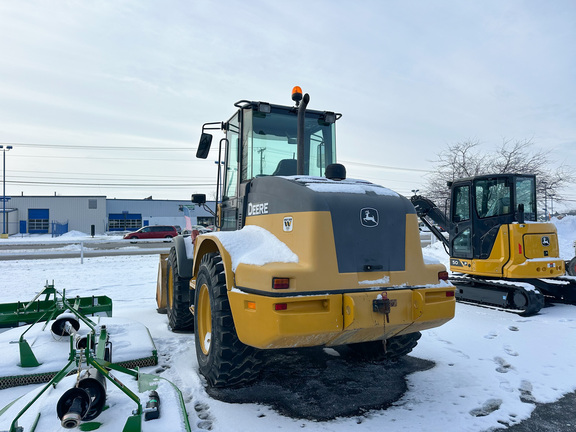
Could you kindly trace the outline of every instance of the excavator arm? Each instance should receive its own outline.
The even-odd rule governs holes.
[[[418,195],[413,195],[410,199],[415,208],[417,215],[421,220],[440,241],[444,244],[445,248],[449,249],[449,241],[438,228],[438,226],[450,233],[450,222],[439,208],[429,199]]]

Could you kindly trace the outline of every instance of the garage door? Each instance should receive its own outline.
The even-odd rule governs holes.
[[[48,233],[49,227],[49,209],[28,209],[28,232],[32,234],[43,233]]]

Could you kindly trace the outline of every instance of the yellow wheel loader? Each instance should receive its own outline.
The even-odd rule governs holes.
[[[157,294],[158,311],[166,311],[172,330],[194,330],[199,369],[209,385],[218,387],[242,385],[255,379],[260,369],[262,350],[301,347],[347,345],[360,354],[373,358],[392,358],[407,354],[416,346],[421,331],[439,326],[454,318],[454,286],[448,282],[446,268],[440,264],[425,264],[421,250],[417,215],[409,200],[386,188],[366,181],[347,179],[345,167],[336,163],[335,122],[342,116],[338,113],[307,109],[309,97],[296,87],[293,93],[294,106],[282,106],[263,102],[242,100],[235,104],[237,111],[227,122],[205,123],[196,157],[207,158],[213,136],[206,131],[222,130],[226,135],[219,142],[216,221],[218,232],[176,237],[170,255],[161,257]],[[193,195],[192,202],[206,207],[204,195]]]
[[[455,275],[449,279],[457,286],[456,295],[457,300],[494,306],[526,316],[535,315],[544,305],[546,300],[576,303],[576,282],[571,276],[565,276],[566,264],[559,256],[559,248],[556,227],[551,222],[538,222],[536,203],[536,179],[533,174],[504,174],[482,175],[457,180],[448,184],[451,194],[449,214],[445,215],[432,201],[422,196],[410,197],[422,221],[438,239],[442,241],[450,258],[450,269]]]

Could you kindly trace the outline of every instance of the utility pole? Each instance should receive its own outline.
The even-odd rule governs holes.
[[[5,148],[4,145],[0,145],[0,149],[2,150],[3,154],[3,193],[2,197],[3,205],[3,227],[2,238],[7,238],[8,236],[6,229],[6,201],[7,201],[5,185],[6,185],[6,152],[11,150],[14,147],[8,144]]]
[[[260,174],[263,174],[263,168],[264,152],[266,149],[266,147],[264,147],[256,151],[260,154]]]
[[[544,206],[545,220],[548,221],[547,201],[547,183],[546,181],[542,181],[542,182],[544,189]]]

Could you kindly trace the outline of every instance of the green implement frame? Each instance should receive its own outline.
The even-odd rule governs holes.
[[[54,387],[73,370],[91,367],[95,368],[107,380],[119,389],[136,404],[135,408],[127,419],[122,432],[142,432],[142,414],[146,412],[138,395],[128,388],[115,376],[111,376],[111,370],[128,375],[138,381],[138,392],[143,392],[156,389],[160,380],[166,380],[178,395],[181,415],[186,431],[191,432],[190,424],[181,392],[175,385],[161,377],[142,373],[137,369],[129,369],[107,361],[106,349],[108,338],[108,334],[106,328],[101,328],[99,335],[93,330],[89,335],[86,349],[75,349],[74,335],[70,335],[70,354],[68,362],[15,417],[8,432],[35,432],[39,419],[39,413],[29,429],[25,430],[18,425],[18,421],[40,398],[50,387]],[[7,411],[14,401],[0,411],[0,415]],[[91,343],[92,338],[96,343]]]
[[[96,315],[112,317],[112,300],[106,296],[96,296],[67,298],[65,294],[65,290],[61,293],[54,288],[54,283],[50,284],[47,281],[44,289],[39,293],[29,302],[20,302],[0,304],[0,328],[4,328],[17,327],[21,325],[35,323],[41,321],[49,321],[67,310],[73,310],[85,316]]]

